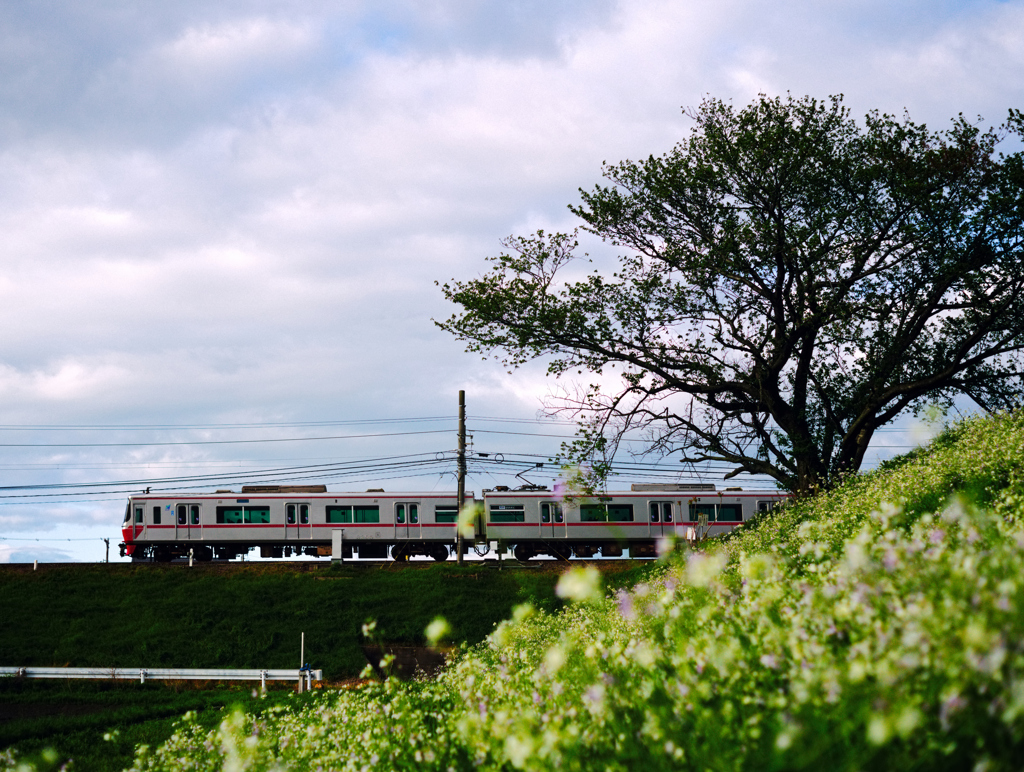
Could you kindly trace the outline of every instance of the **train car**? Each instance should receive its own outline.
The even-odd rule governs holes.
[[[455,542],[459,508],[457,492],[417,492],[385,493],[377,489],[359,493],[328,493],[325,486],[243,486],[239,494],[227,489],[209,493],[147,493],[130,497],[124,517],[121,554],[136,560],[166,561],[191,556],[198,560],[233,559],[258,547],[261,557],[289,557],[295,555],[331,556],[336,534],[340,532],[342,557],[406,560],[419,554],[439,561],[447,559]],[[464,503],[473,503],[473,494],[468,492]]]
[[[558,496],[545,489],[513,491],[502,487],[483,492],[484,526],[487,539],[497,541],[501,548],[511,547],[517,560],[523,561],[542,555],[561,558],[621,557],[627,549],[631,557],[655,557],[658,539],[667,536],[685,538],[688,529],[702,528],[701,535],[714,536],[728,532],[741,523],[788,500],[789,494],[780,491],[728,488],[720,491],[712,484],[671,484],[667,485],[633,485],[631,491],[588,497]]]
[[[199,560],[232,559],[258,548],[261,556],[277,558],[303,555],[403,560],[419,555],[445,561],[456,547],[458,517],[457,492],[389,493],[377,489],[359,493],[328,493],[325,486],[243,486],[240,492],[141,494],[130,498],[124,516],[121,554],[136,560],[166,561],[191,556]],[[481,513],[475,520],[473,537],[466,542],[485,552],[495,541],[501,550],[509,548],[520,562],[542,555],[561,559],[603,557],[655,557],[657,541],[666,535],[684,539],[688,530],[700,528],[702,537],[719,535],[790,498],[781,491],[724,489],[705,484],[633,485],[632,490],[589,497],[560,495],[535,485],[515,490],[500,487],[484,491],[481,502],[467,491],[463,505],[478,504]]]

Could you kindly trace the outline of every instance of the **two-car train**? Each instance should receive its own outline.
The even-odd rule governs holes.
[[[386,493],[380,489],[357,493],[331,493],[323,486],[243,486],[240,492],[140,494],[129,499],[122,528],[121,554],[136,560],[166,561],[191,556],[197,560],[232,559],[258,548],[261,557],[311,556],[405,560],[418,555],[444,561],[455,552],[460,507],[456,493]],[[511,548],[519,561],[545,555],[558,558],[623,557],[654,557],[658,538],[683,535],[703,522],[706,535],[722,534],[789,498],[783,491],[722,489],[706,484],[669,485],[634,485],[632,490],[588,497],[562,495],[534,486],[516,490],[500,487],[484,491],[480,500],[467,492],[463,505],[476,505],[471,539],[464,531],[464,545],[486,549],[494,542],[502,549]]]

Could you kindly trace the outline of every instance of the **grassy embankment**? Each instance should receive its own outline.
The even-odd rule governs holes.
[[[558,575],[544,570],[494,570],[494,565],[443,565],[381,566],[317,564],[307,571],[305,565],[255,563],[245,566],[195,565],[84,565],[24,571],[0,570],[0,664],[61,666],[290,668],[299,666],[300,633],[305,632],[307,660],[331,681],[354,676],[363,668],[361,625],[374,618],[386,641],[422,644],[424,628],[437,613],[451,620],[456,640],[479,641],[518,603],[529,600],[549,609],[558,604],[552,589]]]
[[[138,770],[366,768],[425,770],[464,769],[858,769],[1018,769],[1024,745],[1024,413],[959,425],[925,451],[852,481],[838,491],[778,512],[699,552],[683,554],[659,576],[613,596],[602,592],[599,576],[584,570],[568,574],[559,584],[561,594],[577,602],[553,614],[525,608],[434,681],[405,684],[390,682],[311,698],[312,705],[262,718],[254,735],[252,719],[235,712],[213,730],[185,721],[163,747],[136,759]]]
[[[283,668],[298,667],[300,632],[306,633],[306,659],[333,681],[354,677],[364,666],[361,627],[368,619],[377,619],[381,641],[422,645],[424,629],[438,613],[451,620],[457,640],[480,642],[519,603],[527,601],[552,610],[562,603],[552,592],[559,573],[543,567],[497,571],[495,565],[330,566],[259,563],[246,566],[119,565],[41,566],[39,571],[0,569],[0,663],[12,665]],[[185,685],[66,683],[0,679],[0,750],[14,744],[22,753],[38,758],[43,748],[54,748],[58,764],[75,757],[79,769],[122,769],[131,763],[135,744],[157,745],[169,737],[174,719],[192,709],[200,722],[215,724],[218,708],[236,704],[255,709],[248,685],[199,691]],[[624,570],[615,581],[630,582],[635,570]],[[115,732],[114,741],[101,739]]]

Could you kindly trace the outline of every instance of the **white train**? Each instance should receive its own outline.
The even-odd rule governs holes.
[[[137,560],[167,561],[192,555],[196,560],[232,559],[258,548],[262,557],[313,556],[405,560],[417,555],[444,561],[455,552],[459,508],[456,492],[331,493],[323,486],[243,486],[240,492],[140,494],[129,499],[122,528],[121,554]],[[473,538],[464,541],[469,545],[510,547],[518,560],[544,555],[565,559],[604,556],[654,557],[658,538],[671,534],[680,538],[703,522],[708,536],[723,533],[790,498],[785,492],[682,484],[674,485],[634,485],[632,490],[590,497],[561,496],[542,488],[485,490],[479,500],[467,492],[463,505],[477,504]]]

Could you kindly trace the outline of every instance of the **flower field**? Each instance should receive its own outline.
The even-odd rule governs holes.
[[[393,681],[318,696],[297,709],[272,708],[262,714],[231,713],[212,733],[185,719],[166,745],[138,754],[133,770],[588,769],[830,769],[1019,769],[1024,751],[1024,417],[1021,412],[958,424],[926,449],[883,470],[851,479],[842,489],[776,512],[699,551],[676,551],[633,590],[606,596],[594,569],[573,569],[559,583],[559,593],[576,602],[554,615],[523,607],[435,680],[405,684]]]

